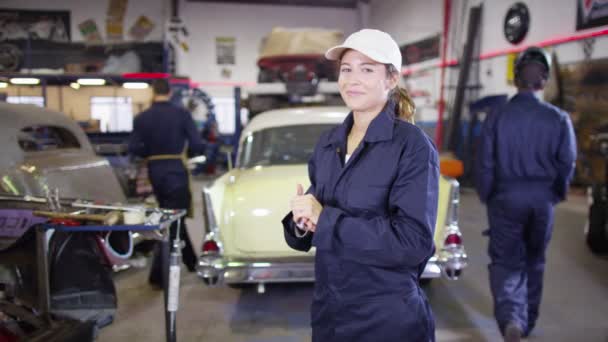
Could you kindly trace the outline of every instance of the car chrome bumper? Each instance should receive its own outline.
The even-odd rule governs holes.
[[[199,258],[197,269],[197,275],[203,280],[205,284],[210,286],[228,284],[259,283],[276,283],[299,282],[314,282],[314,261],[306,262],[251,262],[229,261],[217,255],[204,255]]]
[[[211,286],[227,284],[252,283],[276,283],[299,282],[314,282],[314,262],[250,262],[228,261],[217,255],[204,255],[199,258],[197,269],[197,275],[203,280],[205,284]],[[467,256],[462,248],[458,250],[443,250],[428,261],[420,278],[427,279],[439,278],[443,274],[449,279],[458,279],[467,264]]]
[[[468,265],[468,257],[462,245],[457,246],[450,246],[442,248],[437,255],[437,262],[441,269],[443,274],[449,279],[453,280],[457,280],[461,276],[462,272]]]
[[[425,266],[424,270],[421,276],[422,279],[429,279],[438,278],[442,275],[442,270],[438,262],[437,263],[437,258],[438,257],[434,256],[429,259],[429,260]]]

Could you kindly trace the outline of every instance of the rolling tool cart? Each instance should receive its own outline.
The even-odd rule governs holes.
[[[163,285],[165,300],[166,341],[176,341],[176,315],[178,308],[180,269],[180,240],[169,241],[169,226],[177,221],[177,230],[181,229],[180,219],[186,214],[186,210],[145,209],[141,207],[117,206],[78,201],[69,203],[70,211],[66,212],[58,201],[46,200],[52,211],[33,210],[30,214],[41,219],[9,249],[3,251],[3,256],[10,258],[28,251],[25,263],[30,265],[31,273],[24,281],[29,284],[16,286],[16,291],[0,301],[0,311],[15,318],[11,321],[28,328],[14,327],[17,335],[9,332],[9,336],[21,336],[33,341],[93,341],[97,329],[111,323],[116,309],[116,293],[111,275],[107,268],[108,256],[102,253],[98,237],[109,232],[132,232],[151,236],[160,241],[163,259]]]
[[[37,226],[36,231],[37,265],[39,302],[40,316],[47,321],[51,321],[50,314],[56,311],[53,304],[60,303],[57,299],[51,297],[50,280],[48,232],[73,234],[78,233],[95,233],[112,231],[151,232],[160,233],[161,247],[163,259],[163,286],[165,302],[166,339],[172,342],[176,341],[176,315],[178,307],[180,272],[180,265],[179,261],[181,248],[178,234],[174,241],[169,241],[169,226],[177,221],[178,233],[181,228],[181,218],[186,215],[186,210],[146,209],[145,221],[140,224],[121,224],[118,216],[127,214],[134,209],[129,207],[109,206],[81,203],[77,206],[87,208],[85,212],[69,213],[34,211],[35,215],[49,218],[50,222]],[[77,301],[82,302],[88,300],[80,296]],[[70,310],[62,310],[62,314],[67,315]]]

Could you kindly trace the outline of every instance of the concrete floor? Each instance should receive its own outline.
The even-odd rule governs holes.
[[[570,200],[558,207],[553,238],[548,255],[544,297],[538,327],[528,341],[591,341],[608,342],[608,259],[594,257],[586,248],[582,231],[587,213],[583,196],[571,196]],[[180,310],[178,314],[178,341],[266,341],[310,341],[309,311],[312,289],[310,284],[268,286],[265,294],[259,295],[251,288],[242,290],[229,288],[206,288],[194,274],[183,274],[180,295]],[[436,317],[436,336],[438,341],[501,341],[492,313],[492,302],[487,279],[487,239],[480,234],[487,226],[484,208],[471,190],[463,190],[460,222],[471,264],[459,281],[435,280],[426,289]],[[164,323],[162,293],[151,289],[146,283],[147,269],[126,271],[116,276],[119,302],[119,308],[115,323],[101,331],[97,341],[103,342],[115,341],[146,342],[164,341]],[[195,246],[200,246],[201,232],[196,217],[189,227]]]

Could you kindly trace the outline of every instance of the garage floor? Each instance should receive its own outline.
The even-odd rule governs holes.
[[[571,196],[570,201],[558,207],[554,234],[548,257],[544,297],[539,324],[529,341],[591,341],[608,342],[608,260],[592,256],[585,247],[582,232],[586,214],[583,196]],[[228,288],[206,288],[194,274],[183,274],[180,296],[180,310],[178,314],[178,341],[310,341],[309,308],[312,292],[312,284],[267,286],[265,295],[258,295],[253,288],[243,290]],[[471,264],[460,281],[435,280],[426,289],[437,320],[437,341],[500,341],[492,314],[492,303],[487,277],[486,239],[480,233],[487,227],[484,209],[472,191],[464,189],[462,194],[461,225]],[[147,286],[147,269],[134,269],[116,276],[119,304],[116,322],[100,331],[98,342],[120,341],[164,341],[164,323],[162,293]],[[189,226],[195,246],[200,246],[201,232],[196,218]],[[200,189],[200,181],[194,188]]]

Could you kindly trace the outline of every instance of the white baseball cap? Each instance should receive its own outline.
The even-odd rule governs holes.
[[[342,44],[331,48],[326,51],[325,56],[328,60],[338,60],[346,49],[353,49],[365,55],[375,61],[380,63],[393,65],[399,72],[402,67],[402,56],[398,45],[388,33],[379,30],[373,29],[363,29],[350,35]]]

